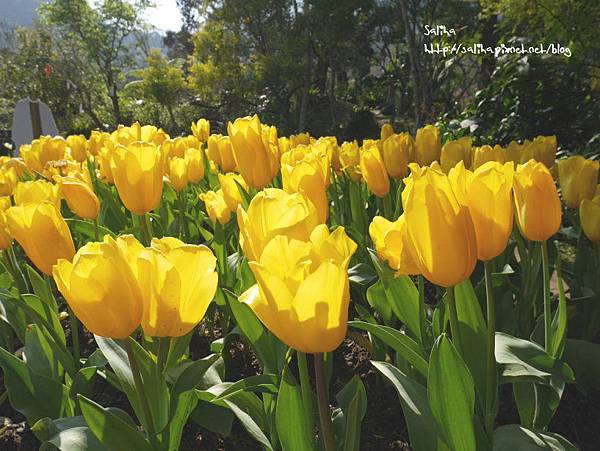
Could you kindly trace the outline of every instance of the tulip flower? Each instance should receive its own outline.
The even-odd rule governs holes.
[[[193,135],[202,143],[206,142],[210,134],[210,122],[204,118],[200,118],[196,123],[192,123],[191,128]]]
[[[37,180],[33,181],[21,182],[16,185],[14,192],[15,205],[21,205],[29,203],[38,203],[46,201],[54,204],[60,208],[60,191],[59,186],[44,180]]]
[[[412,159],[414,152],[414,141],[412,137],[409,133],[403,133],[399,134],[394,134],[390,136],[381,144],[383,161],[387,172],[390,177],[397,179],[405,177],[408,169],[408,164]]]
[[[283,164],[281,168],[282,172],[283,187],[286,192],[293,193],[298,192],[304,194],[314,205],[316,209],[319,223],[325,223],[327,219],[329,211],[329,205],[326,192],[326,186],[322,171],[321,171],[317,160],[310,160],[306,159],[293,166]]]
[[[147,336],[162,337],[180,337],[192,330],[202,319],[216,292],[218,277],[216,270],[216,259],[211,250],[203,245],[191,245],[180,242],[180,246],[174,245],[174,238],[170,238],[171,242],[163,245],[158,242],[163,240],[154,240],[151,248],[141,253],[138,262],[138,279],[142,292],[144,306],[141,321],[142,328]]]
[[[27,255],[38,269],[49,276],[52,272],[52,266],[60,259],[65,259],[70,261],[75,253],[74,245],[70,231],[66,223],[55,204],[48,202],[30,203],[9,208],[6,213],[8,226],[10,233],[22,247]]]
[[[514,191],[515,207],[517,222],[522,233],[526,238],[532,241],[545,241],[558,231],[561,223],[561,208],[559,196],[553,179],[547,167],[542,163],[531,160],[523,165],[519,165],[514,175]]]
[[[391,124],[387,123],[381,127],[380,136],[381,141],[385,141],[387,139],[391,136],[395,134],[395,132]]]
[[[461,205],[466,206],[467,204],[467,195],[473,176],[473,172],[465,168],[463,161],[461,159],[458,164],[451,169],[448,175],[449,180],[457,200]]]
[[[422,166],[429,166],[432,162],[440,159],[441,149],[439,130],[434,125],[427,125],[421,128],[417,131],[415,143],[415,162]]]
[[[311,138],[309,133],[298,133],[300,134],[292,135],[289,137],[290,145],[290,149],[292,149],[300,145],[310,145],[311,143]]]
[[[442,148],[441,151],[440,161],[443,172],[448,174],[452,168],[456,166],[461,160],[466,168],[471,167],[472,153],[472,139],[469,137],[463,137],[456,140],[446,142]]]
[[[220,174],[219,172],[218,177],[219,182],[222,191],[224,200],[227,206],[232,212],[237,210],[238,205],[242,205],[242,195],[240,191],[240,187],[247,192],[248,188],[243,178],[238,174],[231,173],[225,174]]]
[[[33,140],[30,146],[22,146],[20,153],[27,167],[32,171],[40,173],[42,172],[48,162],[61,160],[64,159],[67,147],[67,141],[63,138],[59,136],[55,137],[43,136],[38,139]]]
[[[141,323],[144,301],[137,277],[137,260],[144,248],[132,236],[120,237],[115,240],[107,234],[102,242],[90,242],[81,247],[70,262],[71,258],[58,260],[53,270],[53,276],[57,286],[72,310],[90,332],[100,336],[121,339],[127,338]]]
[[[186,188],[188,184],[187,170],[186,159],[178,157],[174,157],[168,161],[169,171],[169,180],[171,185],[176,192],[179,192]]]
[[[17,184],[17,174],[15,170],[16,169],[8,168],[0,171],[0,196],[8,196],[12,195],[15,188]]]
[[[485,163],[490,161],[497,162],[504,164],[506,160],[506,155],[504,150],[501,146],[497,145],[493,147],[487,145],[475,148],[473,152],[473,160],[472,167],[474,170],[481,166]]]
[[[5,250],[11,247],[13,240],[12,236],[10,233],[7,222],[5,211],[0,210],[0,250]]]
[[[87,148],[90,154],[95,156],[98,155],[102,147],[104,147],[104,142],[110,138],[110,134],[94,130],[91,133],[87,143]]]
[[[59,179],[59,185],[62,193],[66,200],[69,209],[82,218],[90,220],[94,220],[99,213],[100,205],[98,198],[94,192],[91,184],[79,178],[71,176],[72,177],[63,177]]]
[[[206,210],[209,217],[213,223],[218,222],[223,225],[230,221],[232,211],[227,204],[222,190],[220,189],[217,191],[209,191],[205,193],[201,193],[199,197],[205,204]]]
[[[79,162],[84,162],[87,158],[87,141],[84,135],[72,135],[67,137],[67,145],[70,150],[70,154],[73,159]]]
[[[247,211],[238,205],[237,218],[240,234],[240,243],[248,261],[259,261],[261,255],[266,244],[277,235],[285,235],[296,240],[307,241],[311,233],[318,224],[318,216],[315,206],[307,197],[300,193],[289,194],[283,190],[272,188],[267,188],[257,194],[251,201]]]
[[[360,149],[357,142],[353,141],[354,142],[345,142],[340,146],[339,153],[339,158],[342,171],[346,172],[351,179],[356,182],[360,181],[362,177],[358,169],[360,162]]]
[[[264,188],[275,176],[279,166],[277,137],[271,128],[262,125],[257,115],[252,117],[238,118],[232,123],[228,123],[228,133],[235,158],[239,171],[249,186],[258,189]]]
[[[204,177],[204,160],[202,152],[196,148],[188,148],[185,153],[185,159],[187,171],[187,177],[190,183],[197,183],[201,181]]]
[[[332,351],[338,347],[345,337],[347,328],[349,298],[349,286],[347,270],[350,258],[356,249],[356,245],[346,234],[342,226],[330,234],[325,225],[320,225],[311,232],[310,241],[300,241],[285,235],[275,236],[266,246],[259,260],[250,262],[250,266],[257,280],[256,284],[240,296],[240,301],[246,303],[255,313],[264,325],[288,346],[305,353],[320,353]]]
[[[380,216],[375,216],[369,227],[369,233],[375,245],[376,251],[380,259],[387,262],[390,267],[399,275],[415,275],[420,273],[417,265],[415,261],[415,252],[407,233],[405,216],[403,213],[396,221],[392,222]]]
[[[161,153],[156,145],[142,142],[135,142],[126,147],[120,145],[115,148],[111,161],[111,172],[120,198],[127,209],[138,215],[142,215],[157,208],[161,198],[163,186],[163,162]]]
[[[404,203],[407,233],[414,246],[417,265],[424,276],[433,283],[445,287],[451,287],[460,283],[470,276],[475,266],[477,255],[475,231],[467,208],[460,205],[452,189],[451,184],[447,176],[435,169],[426,168],[419,174],[413,173],[411,186]]]
[[[600,244],[600,194],[596,194],[591,200],[587,199],[583,199],[579,207],[582,230],[588,239],[596,244]]]
[[[514,169],[512,163],[503,164],[496,162],[488,162],[476,169],[473,174],[466,193],[466,203],[474,226],[477,244],[477,256],[479,260],[486,261],[491,260],[502,253],[506,247],[513,228],[513,215],[512,182]]]
[[[235,157],[232,148],[230,139],[228,136],[212,135],[208,137],[206,156],[212,161],[225,173],[235,171],[237,167]]]
[[[543,163],[549,169],[553,167],[556,159],[557,145],[557,140],[555,135],[551,136],[540,136],[536,137],[533,141],[533,158],[537,161]],[[522,162],[529,161],[526,160]]]
[[[595,193],[598,182],[599,163],[596,161],[588,160],[579,155],[575,155],[558,161],[558,168],[559,182],[564,203],[570,208],[578,208],[583,199],[592,199]]]
[[[378,147],[375,143],[366,147],[363,146],[360,156],[360,171],[366,182],[369,189],[378,197],[383,197],[388,194],[390,187],[389,177],[382,157]]]

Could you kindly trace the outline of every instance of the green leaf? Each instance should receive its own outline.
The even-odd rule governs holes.
[[[261,375],[251,376],[234,383],[216,397],[215,400],[223,400],[231,397],[241,392],[248,391],[255,392],[268,392],[273,394],[277,394],[280,383],[280,379],[279,376],[270,374],[263,374]]]
[[[487,340],[486,325],[479,302],[476,296],[472,285],[469,279],[455,287],[455,298],[458,320],[459,332],[463,349],[463,357],[473,378],[479,399],[482,407],[485,397],[485,389],[487,380],[486,373]]]
[[[31,324],[27,329],[25,337],[25,347],[24,351],[28,367],[31,371],[51,379],[61,380],[63,374],[63,370],[53,352],[51,347],[37,324]]]
[[[69,227],[74,233],[78,233],[82,235],[91,240],[95,240],[95,227],[93,222],[83,220],[75,218],[67,218],[65,220],[69,226]],[[99,224],[98,229],[99,240],[102,240],[105,235],[109,235],[115,238],[116,234],[108,228],[105,227]]]
[[[349,321],[349,326],[370,332],[396,351],[398,355],[405,359],[419,371],[423,376],[427,377],[428,371],[428,364],[424,357],[421,349],[417,343],[406,335],[396,329],[386,326],[359,321]]]
[[[133,449],[137,451],[152,451],[151,445],[141,433],[134,427],[114,412],[79,394],[78,398],[82,413],[89,427],[95,436],[108,451],[122,451],[125,443],[128,449]]]
[[[56,449],[66,451],[104,451],[105,448],[94,435],[82,416],[76,416],[52,420],[49,418],[43,418],[33,425],[31,429],[42,443],[40,447],[40,451],[52,450]]]
[[[303,404],[300,387],[287,366],[283,370],[279,392],[277,399],[276,416],[276,425],[279,438],[284,451],[305,451],[315,449],[315,444],[311,427],[307,421],[307,417],[304,412],[305,407]]]
[[[558,308],[552,322],[552,333],[550,350],[550,354],[555,357],[561,357],[564,349],[567,333],[567,305],[561,272],[560,257],[559,255],[556,260],[557,282],[559,294],[559,299]]]
[[[268,450],[272,451],[273,447],[264,433],[253,418],[246,412],[239,407],[233,402],[229,400],[224,401],[241,423],[249,434]],[[291,448],[294,449],[305,450],[302,448]],[[313,448],[307,448],[308,451]]]
[[[574,371],[576,378],[578,388],[590,389],[591,388],[600,388],[600,344],[593,343],[583,340],[567,339],[563,358]]]
[[[371,361],[372,365],[392,383],[399,395],[410,438],[411,447],[416,451],[444,450],[448,449],[437,427],[428,402],[426,388],[422,385],[410,378],[397,368],[387,362]]]
[[[518,425],[512,424],[502,426],[494,431],[494,442],[493,451],[569,451],[577,451],[576,447],[558,434],[539,430],[528,429]]]
[[[358,451],[360,446],[361,424],[367,409],[367,397],[365,388],[359,376],[355,375],[336,396],[343,415],[344,423],[344,451]]]
[[[392,307],[388,300],[383,283],[379,280],[368,288],[366,292],[366,297],[369,304],[376,312],[380,314],[385,324],[392,325],[395,318],[393,315]]]
[[[446,335],[442,334],[436,341],[431,351],[428,380],[428,396],[432,412],[439,426],[443,430],[451,449],[459,451],[468,451],[477,449],[474,421],[475,391],[473,380],[468,368]]]

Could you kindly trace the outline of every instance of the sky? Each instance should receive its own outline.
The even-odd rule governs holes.
[[[169,30],[178,31],[181,26],[181,17],[178,9],[176,5],[176,0],[154,0],[155,7],[147,10],[145,16],[146,20],[159,29],[165,31]]]

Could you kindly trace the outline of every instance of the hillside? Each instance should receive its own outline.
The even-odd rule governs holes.
[[[37,16],[37,9],[44,0],[0,0],[0,21],[12,25],[29,26]]]

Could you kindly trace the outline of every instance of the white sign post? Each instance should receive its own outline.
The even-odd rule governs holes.
[[[15,145],[15,150],[14,155],[18,156],[20,146],[24,144],[28,144],[33,140],[38,138],[43,135],[49,135],[54,136],[58,134],[58,130],[51,110],[47,105],[39,100],[32,100],[28,98],[20,101],[16,104],[13,116],[12,131],[12,139]]]

